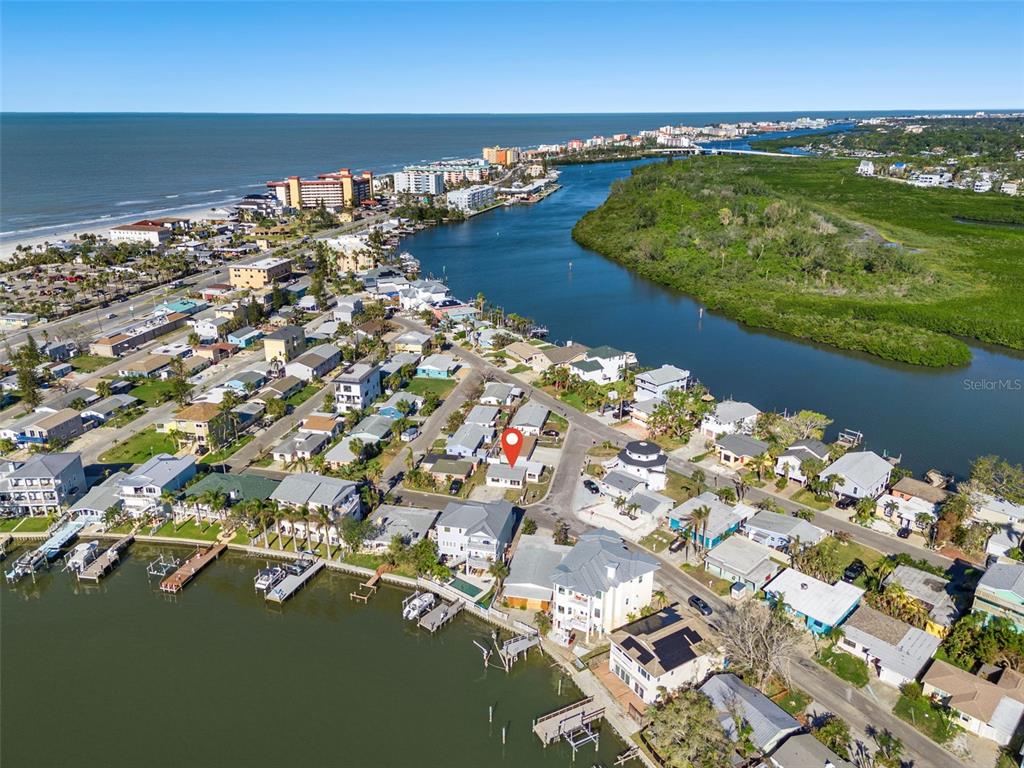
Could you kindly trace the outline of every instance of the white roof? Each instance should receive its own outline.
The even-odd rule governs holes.
[[[822,471],[821,476],[826,477],[833,475],[840,475],[858,487],[866,489],[874,487],[892,470],[892,465],[887,461],[872,451],[848,452]]]
[[[843,581],[831,585],[791,568],[787,568],[767,585],[766,590],[781,597],[793,610],[829,626],[836,626],[860,600],[865,590]]]
[[[716,407],[714,413],[715,418],[719,423],[726,424],[740,421],[753,416],[757,416],[760,412],[755,406],[745,402],[727,400],[719,403]]]

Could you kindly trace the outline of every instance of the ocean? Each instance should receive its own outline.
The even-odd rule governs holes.
[[[58,228],[95,226],[108,220],[152,216],[203,205],[214,207],[264,189],[266,181],[296,174],[306,176],[342,168],[390,173],[406,164],[452,157],[479,156],[483,146],[498,144],[526,147],[598,135],[637,131],[672,124],[704,125],[725,122],[792,119],[805,113],[696,113],[503,115],[487,114],[434,115],[136,114],[98,113],[0,113],[0,239],[7,241],[41,235]],[[839,118],[901,113],[825,112],[806,116]]]

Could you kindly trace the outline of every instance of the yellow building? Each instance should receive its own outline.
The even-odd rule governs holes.
[[[294,326],[285,326],[264,337],[264,343],[265,361],[270,362],[275,360],[286,363],[306,350],[304,329]]]
[[[209,449],[223,444],[227,437],[227,420],[219,406],[212,403],[196,403],[181,410],[170,420],[162,425],[161,431],[169,433],[173,432],[182,437],[195,446]]]
[[[290,275],[292,271],[292,260],[285,258],[266,258],[249,264],[233,265],[229,268],[230,282],[233,288],[244,289],[262,289]]]

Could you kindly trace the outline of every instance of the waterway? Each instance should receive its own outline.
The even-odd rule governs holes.
[[[933,467],[964,476],[973,457],[993,452],[1016,462],[1024,462],[1024,356],[1009,350],[972,344],[972,363],[964,368],[936,370],[891,363],[864,355],[843,352],[743,326],[727,318],[704,311],[692,298],[637,276],[616,263],[580,247],[571,238],[572,227],[583,214],[603,203],[614,180],[627,176],[635,162],[563,166],[560,190],[536,205],[497,209],[460,224],[429,229],[404,240],[402,247],[419,258],[425,272],[446,276],[454,294],[469,299],[482,292],[488,301],[547,325],[554,340],[610,345],[635,352],[643,366],[671,363],[690,370],[720,398],[746,399],[764,410],[813,409],[833,418],[832,437],[840,429],[862,430],[867,448],[903,457],[904,464],[917,473]]]
[[[252,589],[252,578],[262,561],[230,554],[207,568],[179,597],[164,596],[145,574],[145,561],[157,550],[137,545],[118,570],[97,586],[80,586],[67,574],[52,571],[38,581],[0,588],[2,699],[0,762],[6,766],[74,766],[78,768],[311,765],[396,767],[417,765],[474,768],[485,765],[569,766],[572,752],[566,744],[544,748],[530,730],[532,719],[580,696],[566,678],[559,697],[557,672],[535,651],[508,674],[498,668],[483,670],[481,654],[472,641],[490,643],[490,626],[462,615],[432,637],[401,619],[402,590],[385,585],[367,606],[348,600],[357,579],[324,571],[282,608],[269,608]],[[609,764],[625,745],[604,725],[598,753],[591,746],[577,758],[580,765]],[[494,705],[494,723],[488,724],[488,706]],[[506,745],[501,740],[502,724],[508,724]]]

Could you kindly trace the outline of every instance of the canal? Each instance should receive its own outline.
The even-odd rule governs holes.
[[[386,586],[365,606],[348,600],[357,579],[324,571],[282,609],[269,607],[253,591],[252,580],[262,561],[230,554],[206,569],[179,597],[164,596],[145,574],[145,561],[158,550],[136,544],[119,569],[97,586],[83,587],[57,569],[41,576],[39,582],[0,587],[2,702],[0,760],[5,765],[74,765],[83,768],[135,767],[328,765],[392,767],[418,765],[475,768],[484,765],[569,766],[572,751],[565,744],[543,748],[531,731],[532,719],[579,696],[566,678],[559,697],[557,672],[534,651],[509,674],[496,668],[483,669],[481,655],[472,642],[490,643],[490,627],[463,615],[433,636],[401,620],[402,590]],[[579,756],[580,765],[609,764],[625,745],[604,725],[598,754],[590,749]],[[501,724],[508,724],[507,743],[502,745]],[[488,724],[488,706],[494,705],[494,724]]]
[[[995,452],[1015,462],[1024,461],[1024,354],[972,344],[973,362],[966,368],[936,370],[886,362],[864,355],[842,352],[747,327],[707,311],[701,318],[699,304],[685,295],[650,282],[598,254],[581,248],[571,238],[572,227],[583,214],[601,204],[614,180],[627,176],[634,162],[565,166],[560,180],[564,188],[535,205],[497,209],[461,224],[431,228],[406,239],[401,246],[420,259],[424,272],[446,277],[455,294],[468,300],[482,292],[488,301],[549,326],[553,340],[575,340],[591,345],[607,344],[636,353],[643,366],[671,363],[690,370],[718,396],[747,400],[764,410],[809,409],[824,412],[834,420],[829,436],[844,428],[863,431],[867,448],[903,457],[904,465],[918,473],[933,466],[963,476],[975,456]]]

